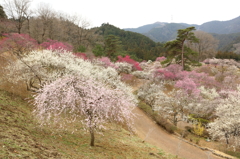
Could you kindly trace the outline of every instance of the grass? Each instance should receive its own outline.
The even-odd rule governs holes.
[[[163,159],[172,158],[171,155],[165,153],[157,147],[142,142],[142,140],[121,127],[112,124],[107,125],[108,129],[103,132],[104,136],[96,133],[95,147],[90,147],[89,145],[90,139],[89,134],[82,131],[80,125],[70,125],[79,128],[80,131],[73,133],[69,130],[63,130],[52,133],[54,128],[44,127],[40,128],[34,119],[31,113],[32,111],[32,106],[28,104],[28,102],[13,94],[0,90],[0,158],[41,158],[54,158],[75,159],[79,158],[86,159],[100,159],[104,158],[115,159],[133,159],[137,158],[142,159],[150,159],[159,158]]]

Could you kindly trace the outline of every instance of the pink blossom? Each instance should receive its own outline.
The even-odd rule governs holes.
[[[107,57],[104,57],[97,59],[102,62],[103,62],[104,66],[107,67],[111,67],[116,69],[117,68],[118,68],[115,64],[111,62],[111,60]]]
[[[58,42],[60,41],[48,39],[48,41],[41,44],[41,45],[44,49],[53,50],[53,51],[56,50],[64,50],[70,52],[72,52],[73,48],[71,45],[63,42]]]
[[[135,70],[142,71],[142,69],[139,64],[140,63],[136,61],[132,59],[131,59],[129,55],[124,56],[126,57],[118,56],[118,58],[117,62],[125,62],[133,65],[133,67]]]
[[[14,53],[21,54],[26,53],[35,49],[37,49],[38,45],[36,40],[32,38],[27,34],[10,33],[8,34],[3,34],[4,38],[0,41],[0,51],[4,52],[5,51],[9,51]]]
[[[73,53],[74,55],[85,60],[87,60],[88,59],[86,54],[85,53],[81,53],[77,52],[79,53]]]
[[[163,57],[157,57],[156,60],[157,61],[161,62],[167,59],[165,58],[167,57],[161,56]]]

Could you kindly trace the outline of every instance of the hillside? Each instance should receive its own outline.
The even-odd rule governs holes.
[[[56,158],[73,159],[80,158],[84,159],[91,158],[147,158],[151,159],[158,158],[165,159],[170,157],[159,149],[146,143],[142,143],[142,140],[120,127],[115,125],[108,125],[109,130],[104,132],[104,136],[100,135],[96,135],[97,138],[95,147],[89,147],[89,135],[85,134],[81,131],[75,132],[73,135],[71,130],[52,133],[51,128],[40,128],[31,115],[32,107],[28,102],[13,94],[0,90],[0,148],[0,158],[43,158],[41,159]],[[74,125],[75,127],[79,127],[79,125]]]
[[[118,28],[112,25],[108,24],[103,24],[102,26],[98,28],[98,30],[99,34],[103,36],[105,38],[109,35],[114,35],[118,37],[121,43],[123,52],[125,52],[125,54],[131,55],[132,58],[136,57],[139,60],[155,60],[157,56],[158,58],[162,52],[163,53],[166,50],[163,48],[163,44],[154,42],[154,41],[147,37],[139,33],[132,32],[130,31],[126,31]]]
[[[217,39],[219,40],[219,45],[218,50],[225,51],[233,51],[233,44],[239,43],[240,41],[240,31],[239,33],[223,34],[217,34],[213,33],[212,35]]]

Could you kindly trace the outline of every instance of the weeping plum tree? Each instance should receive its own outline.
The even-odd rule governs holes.
[[[86,131],[90,132],[91,138],[90,146],[94,146],[94,132],[104,128],[104,123],[109,122],[126,123],[131,129],[132,119],[132,115],[133,115],[131,111],[134,107],[136,103],[132,98],[128,97],[124,91],[116,89],[112,89],[107,86],[93,80],[85,78],[81,76],[68,76],[66,77],[60,78],[53,82],[44,86],[35,97],[35,108],[34,112],[37,118],[43,125],[48,124],[52,121],[60,124],[64,127],[65,125],[77,120],[81,121]]]

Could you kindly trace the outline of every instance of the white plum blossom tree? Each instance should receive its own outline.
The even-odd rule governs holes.
[[[78,120],[82,122],[91,134],[91,146],[94,146],[94,131],[103,128],[105,122],[111,121],[124,122],[129,126],[131,122],[130,120],[132,116],[131,110],[137,103],[136,97],[132,93],[132,89],[122,82],[118,73],[114,68],[101,66],[96,63],[84,60],[69,52],[63,51],[42,50],[38,51],[33,51],[21,58],[21,60],[17,60],[11,65],[6,68],[6,75],[7,79],[13,82],[24,81],[28,81],[28,88],[36,92],[35,98],[35,109],[34,113],[42,124],[45,125],[52,122],[57,123],[63,127],[66,124]]]
[[[81,76],[68,76],[66,77],[62,77],[51,83],[43,86],[34,98],[35,102],[34,101],[35,107],[34,113],[42,125],[47,125],[51,123],[51,122],[60,124],[64,128],[68,124],[77,120],[82,122],[85,129],[90,132],[91,138],[90,146],[94,146],[94,132],[100,129],[104,128],[104,123],[109,122],[126,123],[130,129],[132,122],[132,116],[133,118],[132,110],[136,104],[136,100],[133,99],[126,94],[123,90],[117,89],[113,89],[108,86],[94,80],[88,79]]]
[[[100,66],[96,63],[84,60],[74,55],[70,52],[62,51],[43,50],[41,51],[33,51],[26,55],[20,60],[15,61],[13,64],[6,68],[6,78],[12,82],[25,81],[28,83],[28,88],[36,92],[45,82],[49,82],[54,81],[62,76],[71,75],[83,76],[100,82],[101,83],[108,85],[113,88],[117,88],[124,91],[128,95],[133,98],[132,89],[122,82],[118,73],[115,69],[111,67],[106,67]]]
[[[200,86],[199,89],[200,91],[198,96],[194,96],[191,100],[191,101],[188,105],[189,113],[193,114],[197,117],[199,118],[203,118],[208,119],[208,120],[214,116],[215,109],[216,109],[220,101],[220,96],[216,89],[214,88],[207,88],[203,86]]]
[[[178,122],[183,120],[184,115],[188,113],[188,105],[190,102],[190,95],[185,92],[181,90],[173,89],[173,90],[167,93],[166,94],[163,90],[159,90],[159,92],[157,100],[153,106],[153,109],[173,123],[176,127]]]
[[[165,81],[161,81],[161,82],[157,84],[150,81],[146,83],[142,86],[140,88],[137,95],[140,99],[144,101],[151,106],[153,106],[156,102],[158,98],[159,94],[160,96],[159,91],[160,91],[166,88],[164,86],[166,82]]]
[[[208,125],[208,130],[211,136],[220,140],[226,141],[226,144],[232,145],[230,146],[240,146],[240,99],[240,85],[237,86],[237,91],[228,91],[222,92],[220,93],[225,94],[225,98],[221,101],[216,109],[216,114],[217,118],[213,122]]]

